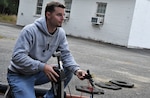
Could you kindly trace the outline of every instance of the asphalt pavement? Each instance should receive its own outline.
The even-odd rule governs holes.
[[[122,87],[122,89],[120,90],[111,90],[109,89],[96,87],[104,90],[104,94],[96,95],[94,95],[94,98],[149,98],[150,92],[150,50],[148,49],[131,49],[121,46],[114,45],[105,43],[88,40],[83,39],[69,36],[67,36],[69,44],[70,49],[76,61],[81,67],[81,69],[86,70],[90,69],[89,70],[92,75],[95,83],[103,82],[106,83],[110,81],[111,80],[118,80],[128,82],[134,84],[134,88],[128,88]],[[16,40],[19,34],[22,27],[10,24],[2,23],[0,23],[0,79],[1,83],[7,83],[6,77],[7,69],[8,65],[10,64],[11,54]],[[67,87],[66,90],[67,93],[70,93],[69,88],[71,92],[71,94],[76,94],[81,95],[90,96],[90,94],[80,93],[81,92],[75,90],[75,86],[77,85],[88,86],[89,84],[90,83],[86,80],[80,81],[75,75]],[[47,62],[51,64],[57,63],[57,62],[56,58],[52,58]],[[47,88],[47,90],[50,86],[50,83],[43,85],[39,87]],[[3,96],[0,97],[1,98],[3,98]]]

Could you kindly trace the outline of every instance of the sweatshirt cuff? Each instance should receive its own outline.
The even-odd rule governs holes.
[[[76,75],[77,70],[81,69],[78,67],[73,70],[74,75]]]
[[[45,63],[40,63],[39,66],[39,70],[42,71],[44,70]]]

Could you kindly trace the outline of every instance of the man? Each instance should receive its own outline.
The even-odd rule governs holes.
[[[53,65],[47,64],[47,62],[51,57],[52,55],[56,50],[61,52],[61,56],[65,73],[66,79],[64,84],[66,88],[66,86],[69,82],[73,75],[73,72],[80,79],[82,80],[86,74],[86,72],[80,69],[80,68],[75,61],[69,50],[68,45],[68,43],[66,37],[65,32],[61,27],[62,23],[64,19],[64,10],[65,6],[58,2],[53,2],[55,1],[48,3],[45,9],[45,17],[42,17],[38,19],[33,23],[28,25],[23,28],[17,41],[12,55],[11,64],[8,68],[8,72],[7,76],[8,82],[12,90],[12,94],[14,98],[35,98],[34,85],[39,85],[50,82],[51,81],[56,81],[59,76],[54,70],[53,68],[57,66]],[[51,88],[45,95],[44,97],[47,98],[53,98],[53,92]]]

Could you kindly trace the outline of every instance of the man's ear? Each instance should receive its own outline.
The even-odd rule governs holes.
[[[51,13],[50,12],[46,12],[46,17],[49,18],[51,17]]]

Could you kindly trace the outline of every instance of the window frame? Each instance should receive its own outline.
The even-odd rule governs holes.
[[[107,3],[103,2],[95,2],[97,3],[97,7],[96,16],[99,17],[105,17],[106,7],[107,9]]]
[[[37,0],[36,10],[35,14],[37,15],[41,15],[42,13],[43,0]]]
[[[72,0],[64,0],[64,4],[66,8],[65,9],[65,20],[69,20],[71,11]]]

